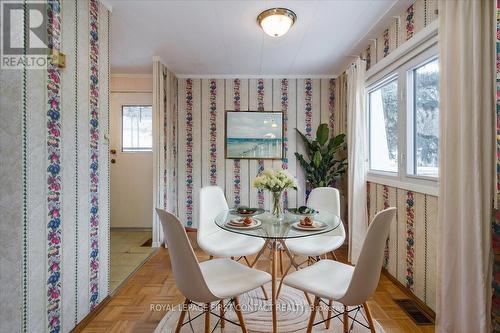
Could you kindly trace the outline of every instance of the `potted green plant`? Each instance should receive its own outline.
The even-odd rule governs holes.
[[[346,146],[345,139],[345,134],[341,134],[329,138],[329,129],[327,124],[322,123],[318,126],[315,139],[311,139],[302,133],[297,128],[296,130],[304,142],[306,157],[299,153],[295,152],[295,155],[303,170],[308,184],[311,188],[333,186],[341,177],[346,172],[347,158],[341,155],[344,151]]]

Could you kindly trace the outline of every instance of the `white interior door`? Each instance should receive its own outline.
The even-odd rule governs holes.
[[[111,93],[110,132],[110,162],[111,228],[152,228],[153,187],[152,122],[152,93]]]

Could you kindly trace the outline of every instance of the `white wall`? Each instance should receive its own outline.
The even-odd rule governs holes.
[[[110,89],[111,93],[127,93],[148,92],[152,93],[153,88],[153,84],[152,75],[142,74],[112,74],[110,81]]]

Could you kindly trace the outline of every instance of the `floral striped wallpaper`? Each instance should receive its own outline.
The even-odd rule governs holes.
[[[47,153],[47,210],[48,214],[47,233],[47,315],[48,331],[53,332],[59,332],[61,328],[61,315],[60,302],[62,285],[61,278],[61,210],[61,189],[62,185],[61,168],[61,70],[53,64],[48,64],[47,73],[47,136],[46,141]],[[48,20],[47,26],[48,34],[48,47],[61,51],[61,10],[59,1],[50,1],[47,8]]]
[[[436,243],[437,221],[437,197],[421,193],[369,182],[367,199],[368,205],[369,221],[373,218],[377,212],[391,206],[397,208],[395,220],[391,225],[390,233],[384,257],[384,268],[404,286],[432,309],[435,310],[436,298]]]
[[[402,44],[414,36],[414,34],[421,30],[433,21],[437,19],[437,14],[438,0],[415,0],[406,10],[396,17],[393,18],[393,22],[382,32],[378,38],[371,43],[367,47],[362,53],[361,57],[367,60],[367,69],[368,69],[396,49]]]
[[[100,133],[99,128],[99,43],[99,2],[92,0],[90,2],[90,103],[90,140],[89,144],[90,148],[90,232],[90,298],[90,306],[93,310],[99,301],[99,283],[98,279],[99,269],[99,241],[98,237],[100,217],[99,212],[99,137]]]
[[[175,124],[167,125],[170,132],[174,126],[176,141],[167,145],[178,152],[176,168],[177,176],[177,198],[175,207],[181,219],[190,227],[197,227],[198,192],[201,187],[209,185],[217,185],[224,189],[230,206],[241,205],[259,206],[268,208],[270,204],[269,194],[264,191],[260,192],[250,186],[252,179],[264,169],[270,167],[287,169],[299,179],[300,191],[289,191],[284,197],[285,202],[291,206],[299,205],[305,202],[305,179],[300,168],[297,164],[293,152],[303,150],[302,143],[296,134],[295,127],[313,137],[320,122],[328,123],[337,133],[339,126],[335,120],[340,118],[337,114],[335,79],[250,79],[244,78],[222,79],[178,79],[178,116]],[[224,126],[225,110],[253,110],[284,111],[284,129],[286,136],[285,145],[285,157],[281,160],[226,160],[224,150]]]
[[[10,249],[1,253],[2,307],[0,313],[0,332],[68,332],[108,295],[109,226],[108,147],[103,135],[108,132],[109,27],[110,12],[97,0],[48,0],[47,5],[47,33],[49,46],[66,54],[66,69],[51,64],[45,69],[24,69],[17,71],[2,70],[1,81],[2,96],[0,109],[9,111],[7,118],[2,117],[0,132],[3,156],[14,161],[19,161],[22,165],[8,164],[20,169],[5,176],[2,169],[3,188],[13,189],[8,196],[2,199],[2,229],[0,233],[0,244]],[[5,215],[5,210],[22,212],[15,215]],[[10,272],[8,278],[2,272]]]
[[[163,75],[163,120],[158,127],[163,128],[163,135],[160,136],[160,147],[165,147],[163,158],[159,158],[160,168],[163,172],[160,187],[164,191],[159,206],[176,214],[177,212],[177,165],[178,161],[177,144],[177,121],[178,117],[177,102],[177,80],[176,76],[162,65]],[[169,126],[164,125],[169,124]]]

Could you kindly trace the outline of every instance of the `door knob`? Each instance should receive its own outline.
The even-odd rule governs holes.
[[[117,163],[116,162],[116,159],[113,158],[113,160],[112,158],[110,162],[113,164]]]
[[[110,152],[110,154],[114,154],[112,155],[116,154],[116,149],[111,149]]]

